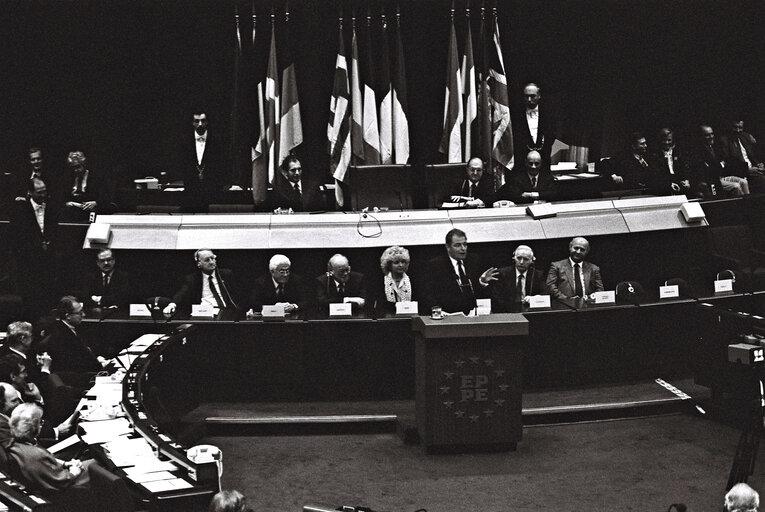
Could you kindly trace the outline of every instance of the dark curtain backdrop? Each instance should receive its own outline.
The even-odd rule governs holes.
[[[0,23],[4,41],[0,53],[0,114],[0,167],[6,171],[23,164],[29,144],[42,144],[48,165],[62,168],[65,154],[77,145],[88,153],[92,165],[112,172],[125,183],[134,178],[173,168],[174,141],[182,130],[190,130],[191,111],[201,105],[210,113],[211,129],[220,130],[230,144],[235,43],[234,6],[240,7],[244,40],[251,37],[250,2],[199,0],[2,0]],[[702,119],[718,125],[732,115],[742,114],[755,136],[764,133],[765,100],[762,95],[765,1],[680,0],[676,1],[514,0],[499,2],[500,29],[511,91],[517,101],[524,82],[535,81],[542,87],[543,101],[554,107],[560,123],[559,132],[565,141],[592,147],[591,157],[620,150],[626,131],[643,128],[650,136],[666,123],[687,134]],[[337,15],[343,8],[347,19],[356,7],[359,30],[364,30],[367,7],[378,27],[381,8],[391,15],[397,4],[388,1],[292,0],[289,37],[295,57],[305,140],[298,152],[308,173],[323,179],[329,179],[326,130],[337,43]],[[443,161],[437,150],[441,131],[450,0],[401,0],[400,5],[408,84],[412,163],[419,165]],[[254,48],[245,47],[244,57],[261,69],[267,51],[270,7],[274,5],[281,26],[285,3],[255,0],[259,34]],[[255,138],[252,96],[239,102],[243,131],[240,145]],[[465,0],[457,3],[458,39],[462,47]],[[240,90],[253,94],[256,72],[249,71],[240,83]],[[472,8],[474,38],[478,36],[478,8]]]

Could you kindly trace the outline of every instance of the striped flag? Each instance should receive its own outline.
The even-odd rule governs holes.
[[[363,124],[364,162],[368,165],[375,165],[380,164],[380,138],[378,124],[377,103],[374,85],[374,70],[372,53],[371,34],[371,16],[367,16],[367,29],[365,43],[366,57],[362,62],[363,96],[364,94],[363,109]]]
[[[351,125],[349,104],[350,96],[347,61],[345,53],[341,19],[340,26],[338,51],[332,96],[330,102],[330,116],[327,133],[329,146],[330,162],[330,169],[336,181],[344,182],[350,161],[351,154],[350,133]],[[345,206],[341,187],[336,183],[336,200],[339,207]]]
[[[287,62],[282,72],[282,82],[281,95],[279,99],[281,108],[280,115],[279,156],[275,163],[276,167],[280,166],[282,161],[298,146],[303,142],[302,126],[294,60],[292,56],[290,37],[286,37],[282,40],[286,42],[286,50],[282,54]],[[289,13],[287,13],[287,23],[289,20]]]
[[[359,60],[357,36],[356,31],[355,20],[354,18],[352,29],[351,68],[351,88],[352,110],[351,139],[353,157],[355,162],[365,162],[363,129],[364,125],[363,116],[363,101],[361,89],[361,82],[359,74]]]
[[[381,164],[389,164],[393,163],[393,134],[392,111],[393,93],[390,78],[390,64],[386,17],[382,14],[382,40],[381,44],[382,52],[381,61],[379,65],[381,72],[378,82],[377,98],[380,102],[379,109],[379,122],[380,154]]]
[[[458,163],[462,161],[461,127],[463,118],[462,101],[462,83],[460,74],[455,26],[453,16],[451,22],[449,47],[448,52],[447,74],[445,94],[443,130],[439,151],[447,155],[447,163]]]
[[[280,127],[279,84],[278,70],[276,59],[275,27],[272,21],[272,29],[267,71],[264,86],[262,82],[258,84],[258,89],[261,130],[259,140],[253,152],[252,182],[253,198],[256,204],[265,201],[268,184],[272,183],[277,171],[279,150],[278,148]]]
[[[500,41],[498,22],[495,10],[494,19],[493,41],[489,46],[489,76],[490,98],[492,117],[492,156],[498,164],[509,170],[513,168],[514,163],[513,154],[513,140],[509,104],[509,99],[506,74]]]
[[[476,77],[472,41],[472,36],[469,13],[468,11],[464,50],[462,61],[461,74],[463,81],[464,111],[464,157],[463,161],[469,161],[472,156],[473,123],[477,116],[477,100]]]
[[[392,78],[393,98],[392,106],[393,110],[392,114],[394,161],[397,164],[405,164],[408,162],[410,153],[409,142],[409,135],[406,81],[403,46],[401,38],[400,19],[400,15],[396,14],[396,25],[395,58]]]

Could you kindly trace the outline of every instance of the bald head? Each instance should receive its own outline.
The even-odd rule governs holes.
[[[541,98],[541,91],[537,84],[533,83],[528,83],[524,88],[523,94],[524,96],[524,102],[527,109],[532,109],[536,108]]]
[[[540,153],[532,150],[527,154],[525,163],[527,171],[530,175],[536,175],[540,172],[542,164],[542,158]]]
[[[340,283],[347,283],[350,277],[351,269],[349,261],[343,254],[335,254],[330,259],[328,263],[328,270],[336,281]]]
[[[581,237],[575,237],[570,241],[569,246],[569,254],[571,259],[576,263],[581,263],[584,259],[589,253],[590,249],[590,244],[585,238]]]
[[[483,161],[477,157],[472,157],[468,162],[466,170],[467,178],[470,182],[477,183],[481,179],[483,172]]]

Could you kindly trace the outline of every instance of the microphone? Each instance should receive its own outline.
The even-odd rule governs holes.
[[[401,211],[404,211],[404,207],[402,197],[401,191],[397,190],[396,193],[398,197],[400,208]]]

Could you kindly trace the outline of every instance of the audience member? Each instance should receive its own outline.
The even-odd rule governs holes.
[[[555,198],[555,180],[549,172],[542,172],[542,158],[539,152],[532,150],[526,156],[523,169],[519,169],[512,172],[508,181],[497,192],[495,200],[509,200],[517,204],[530,203],[541,200],[550,201]]]
[[[83,281],[84,289],[81,294],[83,299],[87,305],[106,308],[114,306],[125,307],[130,303],[130,295],[131,279],[129,273],[116,269],[116,259],[111,249],[103,248],[96,252],[96,264],[98,269],[87,273]]]
[[[329,303],[352,303],[352,312],[359,312],[367,308],[367,290],[363,274],[351,271],[349,260],[343,254],[335,254],[330,259],[327,266],[327,273],[315,279],[315,290],[316,304],[320,309],[320,313],[326,313]]]
[[[544,276],[541,270],[535,269],[535,259],[533,251],[529,246],[519,245],[513,253],[513,265],[500,268],[498,278],[490,286],[490,294],[492,301],[492,312],[520,312],[524,304],[528,304],[530,295],[538,295],[547,293]]]
[[[467,314],[476,307],[476,298],[488,297],[487,288],[490,282],[498,279],[498,270],[493,266],[481,273],[478,257],[472,254],[468,254],[468,245],[466,233],[456,228],[449,231],[446,236],[445,245],[446,253],[429,261],[427,267],[425,292],[426,296],[426,310],[439,305],[444,312],[451,313],[463,312]]]
[[[74,221],[87,221],[91,213],[102,213],[110,211],[108,207],[110,202],[108,187],[103,175],[95,172],[86,165],[86,157],[82,151],[73,151],[68,154],[67,163],[70,174],[69,179],[63,181],[61,193],[62,197],[61,201],[64,205],[61,215],[61,220]]]
[[[655,192],[660,195],[669,194],[680,194],[691,195],[691,187],[688,167],[689,163],[686,156],[676,148],[673,130],[665,127],[660,130],[658,136],[658,148],[649,155],[649,167],[656,172],[656,181]]]
[[[720,144],[725,160],[736,175],[746,177],[751,189],[758,193],[765,192],[765,164],[761,161],[756,139],[749,133],[744,130],[744,121],[739,119],[731,122],[730,129],[720,139]]]
[[[466,177],[462,182],[461,186],[457,194],[451,196],[447,199],[453,202],[460,202],[470,207],[478,207],[491,206],[494,201],[494,182],[491,176],[484,177],[484,168],[482,160],[477,157],[473,157],[468,162],[466,169]]]
[[[615,159],[615,171],[611,178],[617,189],[631,190],[636,189],[647,189],[653,192],[656,187],[656,178],[657,172],[650,167],[647,150],[647,142],[645,136],[639,132],[632,132],[629,138],[629,149],[618,155]]]
[[[600,270],[598,266],[584,260],[590,252],[590,244],[584,237],[574,237],[569,244],[569,258],[552,263],[547,276],[546,284],[552,296],[559,299],[570,298],[579,298],[588,299],[593,292],[603,291],[604,287],[601,279]]]
[[[757,512],[759,509],[759,493],[745,483],[736,483],[726,494],[724,500],[724,508],[725,512]]]
[[[222,490],[214,495],[209,507],[209,512],[252,512],[252,510],[246,506],[246,499],[244,495],[238,491],[234,490]]]
[[[288,155],[281,164],[279,175],[275,177],[273,207],[279,209],[291,209],[295,212],[313,211],[325,209],[322,194],[316,185],[302,179],[302,166],[300,161],[295,155]]]
[[[249,307],[253,313],[259,313],[264,305],[282,305],[286,314],[296,314],[305,312],[308,304],[305,286],[300,276],[291,272],[291,260],[283,254],[276,254],[269,260],[269,272],[257,278],[249,298]]]
[[[231,270],[217,267],[217,257],[211,249],[202,248],[195,251],[194,256],[199,271],[187,275],[181,288],[176,292],[171,302],[162,310],[166,317],[171,317],[179,306],[186,312],[190,311],[192,304],[205,304],[221,310],[237,311],[237,303],[227,284],[233,282],[233,274]]]
[[[202,108],[193,113],[193,133],[184,133],[179,146],[178,169],[184,184],[184,205],[187,210],[193,212],[206,212],[213,192],[223,189],[227,181],[224,172],[223,144],[219,136],[208,129],[208,119],[207,114]]]
[[[551,153],[553,144],[556,138],[556,123],[550,112],[541,104],[541,89],[536,83],[527,83],[523,90],[523,110],[517,114],[513,124],[515,162],[524,162],[529,151],[536,151],[542,156],[542,168],[548,171],[551,163]]]
[[[381,278],[376,284],[374,291],[374,310],[377,315],[381,315],[395,313],[395,306],[397,302],[418,301],[417,291],[413,285],[412,280],[407,272],[411,261],[409,252],[405,247],[393,246],[385,249],[380,258]]]
[[[51,189],[56,190],[56,187],[54,186],[55,174],[47,171],[44,165],[43,155],[42,150],[38,147],[34,146],[29,148],[28,153],[28,165],[16,173],[15,177],[17,201],[21,201],[25,200],[29,181],[34,178],[42,179],[46,184],[50,183]]]
[[[706,199],[717,197],[716,189],[720,186],[727,196],[737,197],[749,194],[748,181],[744,177],[732,174],[734,169],[730,169],[725,159],[725,153],[715,141],[714,129],[708,125],[700,125],[701,142],[698,147],[692,169],[701,196]],[[741,173],[741,169],[735,171]]]

